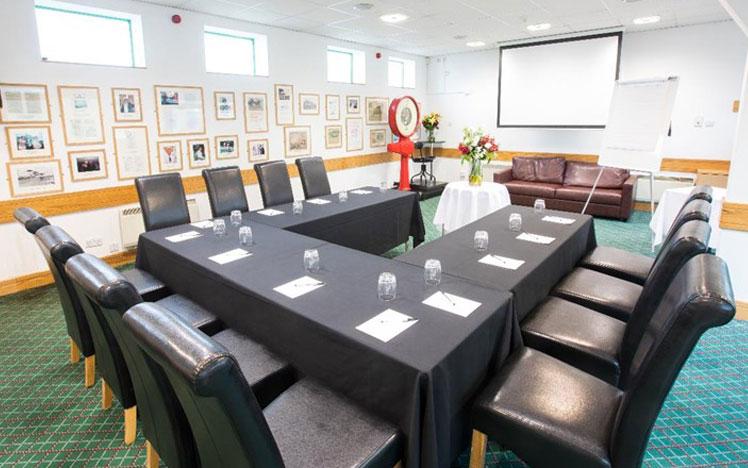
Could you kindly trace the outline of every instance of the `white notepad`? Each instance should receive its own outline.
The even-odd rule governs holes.
[[[407,315],[388,309],[369,320],[356,327],[356,329],[386,343],[419,321]]]
[[[429,306],[443,310],[450,313],[458,315],[462,317],[467,317],[481,305],[481,303],[449,293],[444,292],[440,290],[435,293],[423,301],[422,303]]]
[[[322,205],[330,203],[332,203],[328,200],[322,199],[316,198],[318,199],[314,199],[306,200],[306,202],[311,204]]]
[[[516,239],[542,244],[549,244],[553,242],[556,238],[536,234],[526,233],[522,233],[516,237]]]
[[[170,242],[175,243],[183,242],[184,241],[202,236],[203,235],[196,231],[188,231],[183,233],[170,236],[167,236],[165,239]]]
[[[256,212],[259,214],[266,216],[275,216],[283,214],[283,211],[277,210],[270,208],[272,209],[266,209]]]
[[[222,265],[241,259],[246,258],[252,255],[252,253],[240,248],[238,248],[219,254],[209,257],[209,260]]]
[[[196,223],[191,223],[192,226],[202,229],[206,229],[213,228],[214,224],[215,223],[211,220],[203,220],[205,221],[194,222]]]
[[[562,217],[558,216],[543,216],[542,221],[566,225],[572,224],[576,221],[575,220],[571,218]]]
[[[478,262],[490,265],[506,269],[516,270],[526,262],[526,261],[517,259],[495,255],[490,254],[478,260],[480,261]]]
[[[352,190],[350,193],[362,195],[370,194],[373,192],[369,190],[359,189],[355,189],[357,190]]]
[[[274,288],[275,291],[288,297],[294,299],[324,286],[324,282],[318,280],[309,276],[304,276]]]

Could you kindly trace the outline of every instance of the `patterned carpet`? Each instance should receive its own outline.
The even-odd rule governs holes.
[[[144,440],[141,435],[130,448],[122,443],[122,408],[115,402],[110,410],[100,410],[100,385],[90,389],[83,388],[83,364],[69,365],[66,333],[56,293],[51,286],[0,298],[0,321],[3,330],[0,334],[0,466],[142,466],[145,462]],[[653,431],[645,460],[645,466],[748,466],[748,322],[734,322],[706,334],[684,368],[666,403]],[[628,223],[596,219],[595,227],[599,243],[650,255],[647,213],[637,212]],[[487,456],[488,467],[524,466],[520,460],[491,442]],[[440,236],[440,230],[431,223],[439,199],[431,199],[421,203],[427,231],[427,241]],[[459,458],[457,466],[467,466],[467,452]]]

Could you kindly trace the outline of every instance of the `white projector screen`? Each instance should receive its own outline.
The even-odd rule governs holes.
[[[500,52],[498,122],[498,127],[587,128],[603,128],[606,123],[615,83],[618,78],[622,32],[501,47]]]

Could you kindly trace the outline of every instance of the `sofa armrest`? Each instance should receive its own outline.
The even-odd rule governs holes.
[[[630,216],[633,210],[635,201],[636,189],[638,179],[638,175],[631,175],[624,183],[622,186],[622,195],[620,211],[620,220],[627,220]]]
[[[502,184],[513,180],[513,179],[511,166],[497,171],[493,175],[493,182]]]

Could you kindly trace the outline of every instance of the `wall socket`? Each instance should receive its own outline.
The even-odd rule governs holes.
[[[704,125],[704,116],[696,116],[694,119],[694,127],[698,128],[702,128]]]
[[[99,237],[93,237],[95,238],[90,238],[86,240],[85,244],[86,248],[90,248],[101,247],[103,244],[103,239]]]

